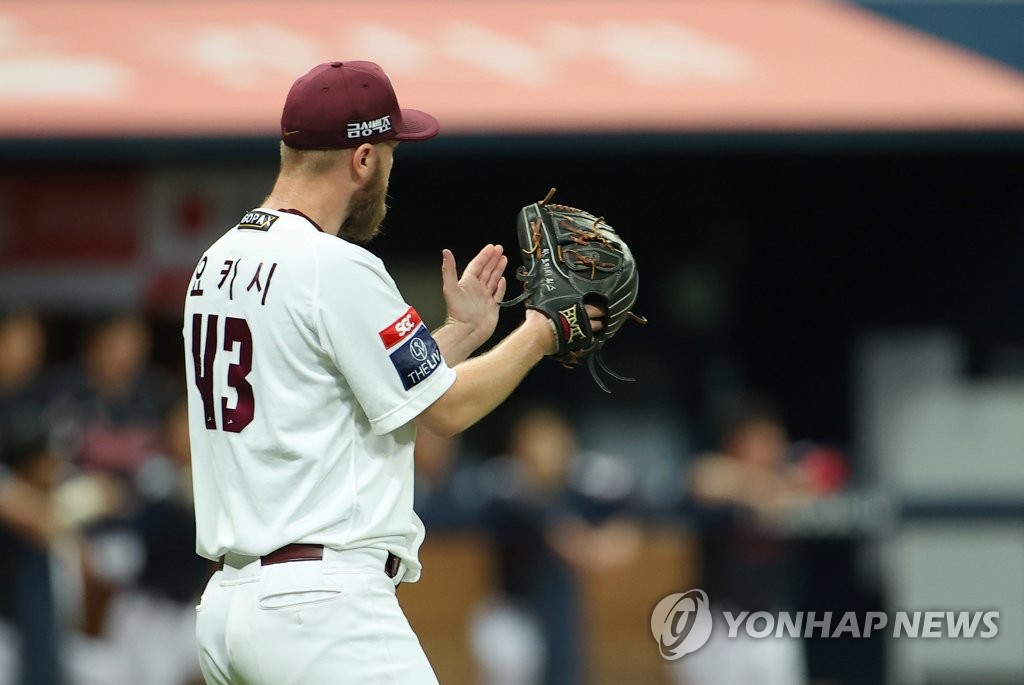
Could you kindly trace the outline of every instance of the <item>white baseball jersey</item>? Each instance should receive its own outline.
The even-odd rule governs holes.
[[[418,551],[424,528],[412,509],[414,427],[410,422],[453,384],[455,377],[417,313],[404,301],[382,262],[363,248],[326,233],[299,214],[262,208],[251,211],[202,255],[185,298],[184,332],[198,555],[215,560],[229,551],[258,557],[291,543],[316,543],[339,549],[370,547],[389,550],[405,561],[405,582],[419,578]]]

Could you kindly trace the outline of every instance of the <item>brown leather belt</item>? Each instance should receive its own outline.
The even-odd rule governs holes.
[[[322,560],[323,556],[323,545],[309,544],[289,544],[260,558],[263,566],[296,561]]]
[[[261,561],[264,566],[289,562],[300,561],[321,560],[323,556],[324,545],[314,544],[306,544],[292,543],[261,557]],[[398,573],[401,562],[400,558],[389,552],[385,562],[384,569],[389,578],[394,578]],[[219,563],[219,568],[223,570],[224,560],[222,556]]]

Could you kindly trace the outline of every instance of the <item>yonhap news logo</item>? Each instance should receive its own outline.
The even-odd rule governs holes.
[[[706,593],[698,588],[682,593],[676,593],[663,598],[652,611],[651,628],[663,659],[674,660],[696,651],[706,644],[711,635],[714,620],[724,621],[720,626],[722,639],[785,639],[816,638],[820,639],[867,638],[878,632],[895,639],[990,639],[998,636],[1000,612],[991,610],[978,611],[961,610],[873,612],[833,611],[813,612],[723,611],[713,619]]]
[[[668,660],[674,660],[695,651],[704,645],[710,637],[712,629],[712,618],[706,593],[698,588],[684,593],[676,593],[663,598],[654,609],[651,619],[651,629],[662,657]]]

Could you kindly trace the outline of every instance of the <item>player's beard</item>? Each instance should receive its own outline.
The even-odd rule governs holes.
[[[386,215],[388,207],[386,203],[387,187],[387,180],[383,168],[379,166],[378,171],[368,184],[355,192],[350,200],[348,215],[340,227],[338,236],[357,243],[363,243],[368,242],[380,232],[381,225]]]

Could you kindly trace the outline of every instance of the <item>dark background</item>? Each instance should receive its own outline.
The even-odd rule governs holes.
[[[871,134],[834,132],[827,134],[547,137],[449,137],[399,148],[389,190],[390,209],[383,234],[369,246],[388,263],[432,265],[446,246],[464,261],[485,242],[499,242],[514,251],[516,212],[557,186],[556,200],[603,215],[629,243],[639,263],[642,284],[636,310],[651,320],[645,328],[628,323],[605,356],[612,368],[639,379],[637,384],[616,384],[612,396],[604,398],[582,370],[567,371],[549,362],[529,375],[523,391],[614,406],[635,402],[667,405],[690,425],[699,442],[708,441],[708,403],[718,390],[754,387],[778,399],[795,436],[843,444],[850,439],[851,352],[861,337],[878,329],[943,328],[962,335],[971,353],[971,370],[978,375],[1024,372],[1024,317],[1018,304],[1024,278],[1017,261],[1024,252],[1024,133]],[[91,175],[179,162],[276,166],[277,141],[262,140],[48,142],[32,147],[36,162],[27,165],[29,147],[9,144],[0,149],[0,166],[6,170],[87,168]],[[155,360],[176,374],[181,369],[179,321],[156,317]],[[78,349],[79,314],[49,314],[53,359],[70,357]],[[494,341],[520,321],[521,310],[504,311]],[[270,188],[252,188],[253,206]],[[510,294],[518,289],[509,266]]]
[[[875,137],[852,136],[701,139],[699,146],[680,139],[501,140],[488,147],[477,140],[442,154],[406,145],[399,152],[391,187],[391,206],[386,233],[372,248],[385,258],[433,260],[444,245],[466,253],[484,241],[499,241],[514,249],[514,217],[520,206],[542,197],[550,186],[558,186],[557,200],[601,214],[628,240],[641,268],[641,293],[636,309],[650,318],[648,327],[627,325],[606,355],[613,368],[639,377],[637,385],[617,385],[610,402],[648,401],[677,403],[684,414],[700,418],[710,393],[722,384],[755,387],[780,400],[795,435],[844,442],[850,437],[849,412],[851,349],[862,335],[877,329],[939,327],[961,332],[972,348],[976,373],[994,372],[992,355],[1024,342],[1024,321],[1017,303],[1023,279],[1017,262],[1024,249],[1023,138],[999,135]],[[530,375],[529,389],[592,398],[596,391],[582,372],[541,369]],[[503,329],[518,321],[518,313],[505,312]]]

